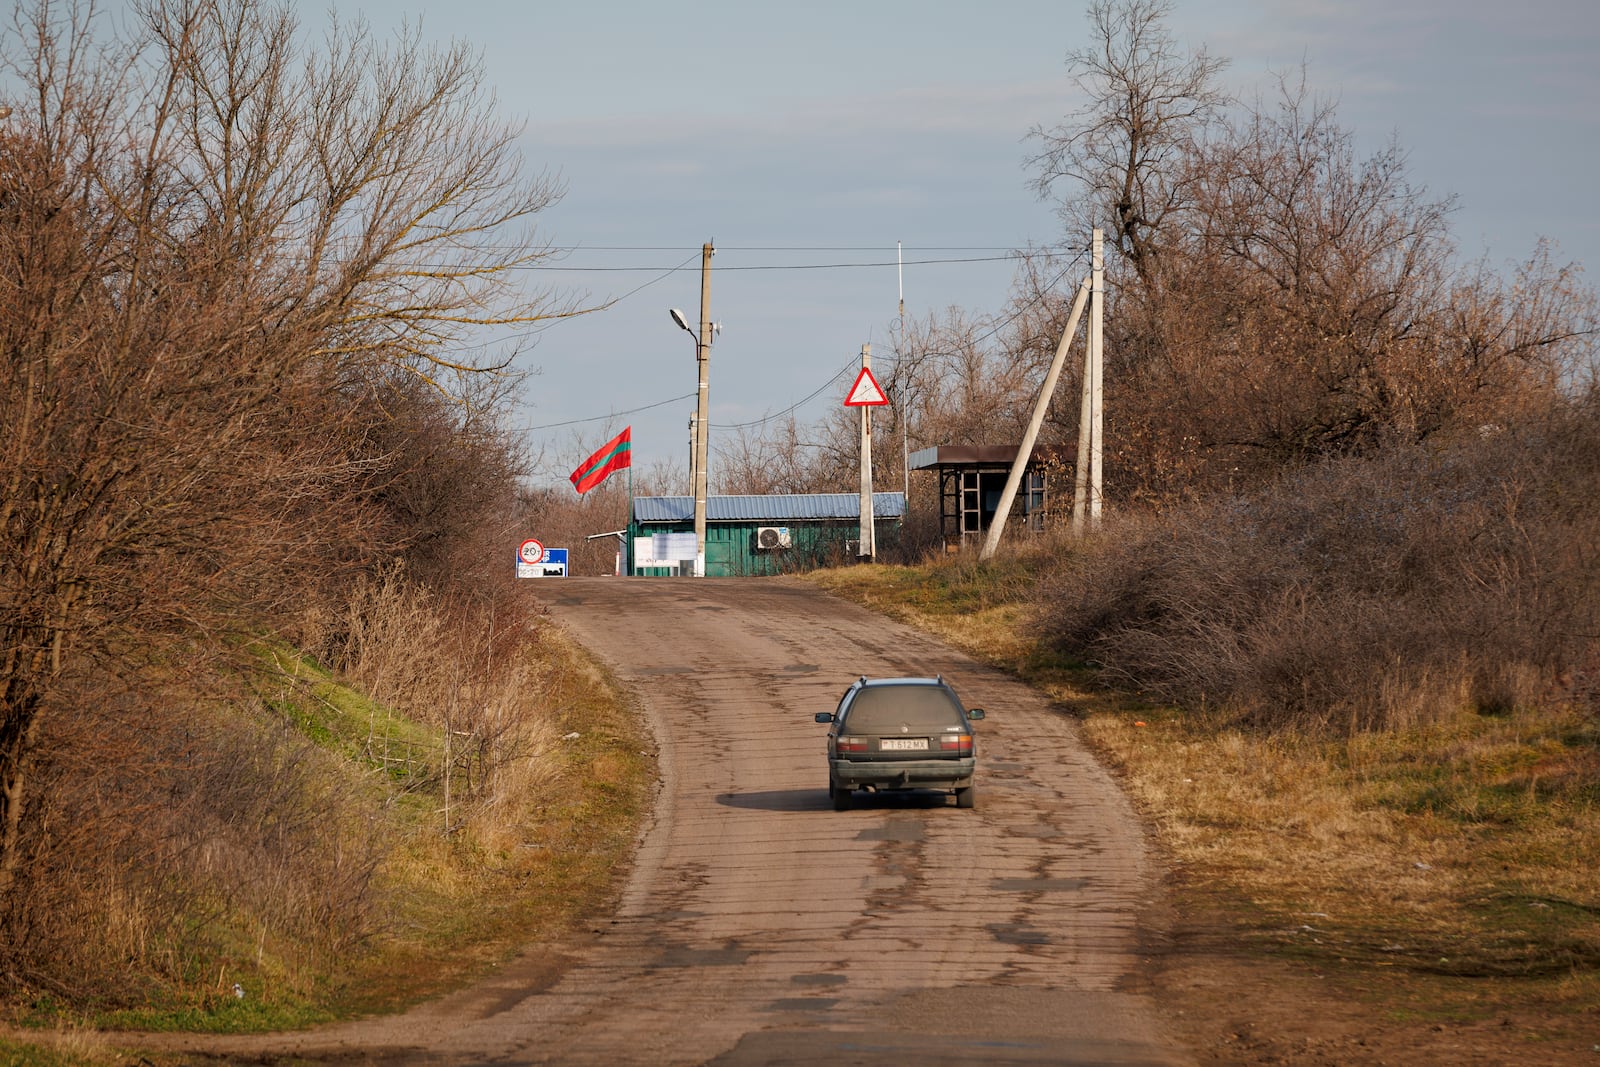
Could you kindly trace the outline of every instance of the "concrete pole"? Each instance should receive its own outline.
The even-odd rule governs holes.
[[[690,480],[687,494],[693,496],[695,490],[698,459],[698,412],[691,412],[688,421],[688,427],[690,435],[689,445],[690,449],[689,463],[690,467]]]
[[[1092,242],[1092,286],[1088,346],[1093,379],[1092,398],[1090,455],[1091,463],[1089,502],[1089,520],[1091,529],[1099,530],[1102,506],[1103,456],[1103,318],[1105,293],[1103,243],[1103,230],[1094,228]]]
[[[908,412],[901,410],[896,413],[902,429],[902,437],[903,515],[909,510],[909,445]],[[899,281],[898,286],[898,316],[897,320],[900,337],[900,341],[897,351],[897,359],[903,357],[905,352],[905,323],[903,273],[903,259],[901,242],[897,241],[897,269]]]
[[[858,559],[871,560],[875,555],[875,520],[872,491],[872,452],[870,406],[861,404],[860,493],[859,513],[860,523],[858,550]],[[863,370],[870,370],[871,358],[871,344],[862,345],[861,356]]]
[[[1069,318],[1035,405],[1025,436],[1011,467],[995,515],[980,553],[980,559],[986,560],[992,557],[1000,542],[1006,519],[1010,513],[1026,467],[1063,367],[1071,338],[1075,334],[1089,295],[1090,279],[1085,278],[1077,293]]]
[[[1080,413],[1072,525],[1073,536],[1082,537],[1087,526],[1098,528],[1100,508],[1103,406],[1101,399],[1103,351],[1103,232],[1098,228],[1093,231],[1090,284],[1092,289],[1088,345],[1086,344]]]
[[[1071,529],[1074,537],[1081,537],[1085,529],[1089,475],[1091,427],[1093,402],[1092,397],[1092,357],[1090,348],[1086,343],[1084,357],[1075,470],[1074,494]]]
[[[713,244],[709,242],[702,247],[702,271],[699,333],[696,338],[698,389],[695,430],[696,434],[694,472],[694,523],[696,540],[695,577],[704,577],[706,568],[707,498],[708,475],[707,460],[708,456],[709,358],[712,338],[710,316],[710,278]]]

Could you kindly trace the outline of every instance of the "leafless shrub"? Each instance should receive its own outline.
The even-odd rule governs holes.
[[[364,495],[381,518],[384,539],[415,580],[437,589],[493,591],[504,586],[510,573],[508,545],[516,545],[516,484],[526,465],[521,446],[502,426],[506,383],[492,377],[473,382],[466,403],[446,396],[408,372],[393,370],[378,376],[362,391],[351,390],[352,400],[366,409],[369,428],[360,445],[368,459]]]
[[[1067,561],[1043,584],[1040,630],[1058,650],[1098,661],[1113,679],[1190,707],[1208,705],[1261,725],[1343,730],[1386,728],[1428,721],[1467,705],[1490,714],[1563,694],[1575,667],[1594,660],[1600,568],[1591,548],[1600,526],[1594,404],[1585,402],[1512,429],[1433,450],[1396,443],[1375,456],[1327,462],[1250,496],[1190,505],[1156,517],[1120,520],[1107,535]]]

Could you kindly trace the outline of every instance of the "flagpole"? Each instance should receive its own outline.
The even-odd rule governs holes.
[[[619,569],[620,575],[631,576],[632,505],[633,491],[632,467],[631,462],[628,468],[628,501],[624,528],[625,536],[620,550],[624,555],[623,566]]]

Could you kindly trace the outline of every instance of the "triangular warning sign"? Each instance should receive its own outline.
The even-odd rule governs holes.
[[[869,368],[863,367],[844,401],[844,406],[872,406],[888,404],[888,400]]]

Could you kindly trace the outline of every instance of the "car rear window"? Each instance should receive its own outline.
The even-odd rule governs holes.
[[[963,723],[959,704],[947,690],[931,686],[888,686],[879,688],[865,688],[855,696],[847,711],[847,726],[849,730],[866,734],[890,732],[899,733],[905,728],[915,732],[938,731]]]

